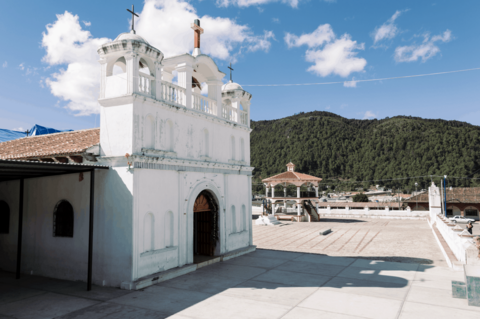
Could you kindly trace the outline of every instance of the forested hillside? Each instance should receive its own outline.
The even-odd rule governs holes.
[[[278,120],[264,121],[252,121],[251,146],[251,164],[254,168],[254,181],[285,171],[287,163],[291,160],[296,166],[297,171],[320,177],[332,184],[343,185],[349,188],[379,184],[400,189],[411,190],[415,182],[419,182],[419,188],[428,186],[430,178],[401,180],[380,182],[350,183],[354,181],[364,181],[428,175],[444,175],[460,177],[469,175],[480,169],[480,127],[463,122],[425,119],[412,117],[400,116],[378,120],[365,120],[347,119],[332,113],[316,111],[309,113],[302,113]],[[474,186],[471,180],[448,178],[450,186]],[[480,172],[469,177],[480,177]]]

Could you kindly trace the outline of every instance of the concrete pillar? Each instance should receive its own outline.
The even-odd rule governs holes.
[[[131,53],[124,56],[126,61],[127,84],[127,95],[135,94],[138,90],[139,65],[139,58],[138,54],[134,53]]]
[[[461,212],[461,216],[464,217],[465,215],[464,216],[465,212],[464,214],[464,209],[462,209]]]
[[[176,69],[178,73],[178,84],[180,87],[185,88],[185,100],[184,98],[185,103],[184,105],[188,108],[192,108],[192,81],[193,67],[190,65],[186,63],[182,63],[182,64],[177,65]]]
[[[101,69],[100,86],[99,99],[101,99],[105,98],[106,83],[107,71],[107,60],[106,58],[102,58],[98,61],[101,65]]]
[[[320,187],[316,186],[315,187],[316,198],[318,198],[319,197],[318,192],[318,188]]]
[[[266,187],[266,197],[268,197],[268,191],[269,187],[267,185]]]
[[[219,117],[223,116],[222,115],[222,96],[221,91],[222,81],[218,80],[212,80],[206,82],[208,86],[208,97],[216,101],[216,106],[217,104],[215,115]]]
[[[318,215],[319,213],[319,205],[317,201],[316,203],[316,209]]]
[[[272,215],[275,216],[275,205],[276,204],[272,203]]]
[[[297,203],[297,214],[298,216],[302,215],[301,210],[302,210],[301,203]]]
[[[301,187],[297,186],[297,198],[300,198],[300,188]]]
[[[154,75],[155,79],[154,84],[156,84],[152,86],[152,96],[157,100],[162,100],[162,83],[161,77],[162,79],[162,73],[161,68],[162,66],[160,62],[156,62],[154,63],[155,67],[155,73]]]
[[[287,190],[285,186],[284,189],[284,197],[287,197]]]
[[[272,199],[274,196],[274,187],[272,187]]]
[[[287,202],[288,201],[284,200],[284,207],[286,210],[287,206]]]

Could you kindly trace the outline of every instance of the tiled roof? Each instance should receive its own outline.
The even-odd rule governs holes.
[[[402,203],[394,202],[381,202],[383,203],[377,202],[320,202],[318,206],[323,207],[329,206],[333,208],[334,207],[344,207],[348,206],[350,208],[379,207],[383,209],[387,206],[390,207],[397,207],[397,208],[402,206]]]
[[[321,181],[322,179],[320,178],[305,174],[296,172],[287,171],[287,172],[282,173],[262,180],[262,182],[268,182],[282,180],[303,181]]]
[[[453,188],[451,189],[447,188],[446,193],[447,203],[480,203],[480,187],[471,187],[467,188]],[[410,202],[429,203],[429,196],[428,192],[411,197],[404,202]]]
[[[90,147],[100,143],[100,128],[90,129],[69,132],[65,132],[29,137],[22,138],[6,142],[0,143],[0,159],[25,159],[38,157],[59,156],[67,156],[85,152]]]

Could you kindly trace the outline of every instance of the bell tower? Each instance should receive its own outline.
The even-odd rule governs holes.
[[[162,95],[161,76],[162,61],[164,56],[162,52],[148,43],[145,39],[135,33],[133,29],[128,33],[122,33],[114,41],[103,44],[97,51],[100,57],[101,71],[100,93],[99,100],[101,107],[100,151],[102,156],[123,156],[127,153],[131,154],[139,150],[142,145],[136,145],[135,141],[140,137],[135,135],[136,126],[141,124],[136,120],[135,113],[139,112],[137,104],[141,97],[160,100]]]

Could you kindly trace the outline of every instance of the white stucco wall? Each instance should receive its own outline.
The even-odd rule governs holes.
[[[201,191],[207,190],[213,194],[217,202],[219,210],[219,235],[220,239],[216,246],[215,255],[220,255],[250,245],[251,217],[249,208],[249,176],[215,173],[209,173],[153,169],[144,169],[134,168],[134,177],[134,279],[188,264],[193,263],[193,204]],[[153,250],[145,251],[145,237],[151,235],[149,231],[149,223],[144,222],[147,214],[154,214],[154,240],[155,245]],[[174,216],[173,229],[173,246],[165,247],[165,236],[169,234],[169,225],[165,225],[165,216],[170,213]],[[233,204],[236,208],[236,221],[238,226],[243,225],[236,232],[232,232],[232,217],[231,208]],[[245,207],[242,223],[242,207]]]
[[[63,279],[86,281],[87,277],[90,173],[84,173],[84,180],[79,182],[79,174],[75,174],[29,179],[25,180],[24,189],[24,200],[22,258],[21,268],[23,273]],[[93,258],[93,280],[95,284],[117,286],[127,278],[132,278],[132,190],[133,180],[131,174],[127,173],[125,167],[106,171],[96,171]],[[17,246],[19,181],[0,183],[0,198],[8,203],[11,210],[9,234],[0,234],[0,255],[6,254],[9,258],[0,258],[0,268],[9,271],[15,271]],[[53,214],[55,206],[61,199],[69,201],[74,211],[74,230],[72,238],[53,236]]]

